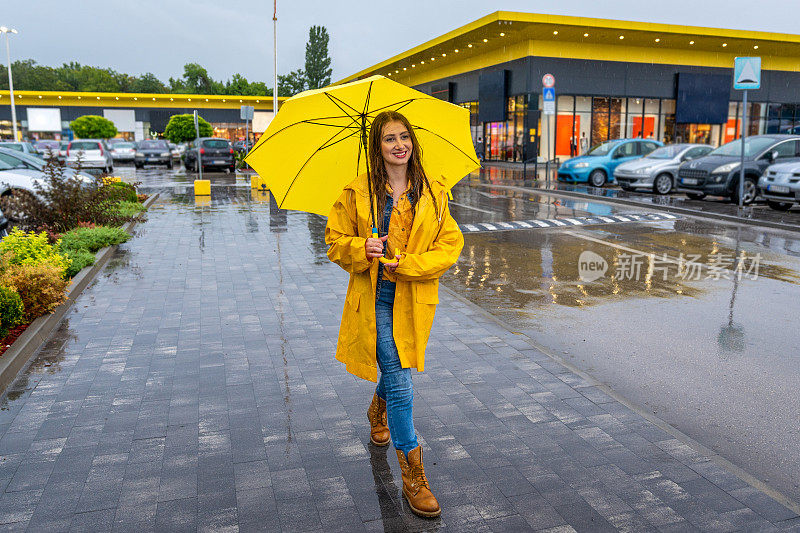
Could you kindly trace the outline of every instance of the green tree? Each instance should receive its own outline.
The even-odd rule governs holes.
[[[74,120],[70,123],[70,127],[75,134],[77,138],[97,138],[106,139],[116,136],[118,131],[113,122],[103,117],[95,115],[85,115]]]
[[[307,84],[304,71],[302,69],[298,69],[291,72],[287,75],[278,75],[278,96],[292,96],[307,89]]]
[[[331,81],[331,59],[328,54],[328,50],[329,36],[327,30],[324,26],[312,26],[309,31],[309,39],[306,45],[305,64],[305,78],[308,89],[318,89],[329,85]]]
[[[111,69],[105,69],[82,65],[76,62],[72,62],[55,69],[60,79],[68,84],[71,89],[75,91],[102,92],[123,92],[124,86],[127,82],[128,76],[117,72]]]
[[[13,62],[11,66],[15,89],[20,90],[62,91],[71,89],[70,86],[61,80],[56,70],[51,67],[35,64],[37,63],[31,59]],[[0,90],[8,90],[8,71],[6,65],[0,65]]]
[[[153,73],[146,73],[138,77],[133,77],[128,87],[129,92],[148,93],[158,93],[162,94],[168,92],[166,85],[159,80]]]
[[[184,65],[184,72],[183,77],[179,79],[169,78],[171,92],[180,92],[188,94],[224,94],[224,85],[220,82],[213,80],[210,76],[205,68],[196,63],[189,63]]]
[[[191,114],[172,115],[162,135],[173,143],[179,143],[194,140],[196,137],[193,115]],[[201,137],[208,137],[213,135],[213,127],[205,120],[201,117],[198,117],[199,132]]]

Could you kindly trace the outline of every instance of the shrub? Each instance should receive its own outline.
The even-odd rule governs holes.
[[[37,233],[33,232],[27,233],[16,228],[0,242],[0,255],[8,264],[17,265],[28,265],[49,264],[55,266],[63,274],[69,266],[69,260],[60,253],[56,246],[51,245],[46,232]]]
[[[62,249],[62,253],[70,260],[70,265],[65,274],[67,278],[71,278],[78,274],[85,267],[94,264],[95,260],[95,254],[85,249]]]
[[[90,252],[95,252],[104,247],[125,242],[132,236],[120,227],[97,226],[93,228],[84,227],[71,230],[62,235],[59,247],[62,250],[86,250]]]
[[[74,120],[70,123],[70,127],[78,138],[94,138],[107,139],[116,136],[118,132],[116,127],[112,121],[103,117],[95,115],[85,115]]]
[[[82,221],[105,225],[119,226],[130,220],[115,210],[115,206],[127,193],[127,188],[103,186],[101,177],[89,183],[78,177],[77,173],[67,172],[63,163],[52,157],[45,165],[43,183],[35,182],[36,195],[22,195],[2,198],[6,203],[1,206],[4,212],[8,209],[25,215],[17,220],[20,227],[27,230],[46,230],[55,234],[64,232],[78,226]]]
[[[194,119],[192,114],[172,115],[162,135],[173,143],[180,143],[193,140],[197,137],[194,125]],[[199,132],[201,137],[209,137],[213,135],[213,129],[209,123],[201,117],[198,117],[198,124]]]
[[[127,218],[135,218],[141,213],[147,210],[142,204],[138,202],[122,201],[117,204],[115,208],[116,212],[122,217]]]
[[[29,322],[45,314],[50,312],[67,299],[65,291],[70,281],[63,278],[63,271],[58,267],[49,263],[31,265],[5,264],[0,275],[0,285],[14,289],[22,299],[24,310],[24,320]]]
[[[24,314],[24,308],[22,300],[20,296],[14,289],[2,286],[0,286],[0,339],[6,337],[10,329],[21,323],[22,318]]]
[[[138,198],[135,186],[125,182],[117,181],[119,182],[110,182],[103,186],[107,187],[111,187],[116,194],[116,196],[121,201],[138,202]]]

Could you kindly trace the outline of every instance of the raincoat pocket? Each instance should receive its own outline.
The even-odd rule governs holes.
[[[416,284],[416,302],[424,304],[439,304],[438,289],[438,280],[430,280],[432,281],[418,282]]]
[[[350,291],[346,297],[346,302],[354,312],[358,311],[360,302],[360,293],[354,291]]]

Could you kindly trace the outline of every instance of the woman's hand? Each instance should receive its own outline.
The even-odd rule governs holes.
[[[401,259],[401,255],[395,255],[395,257],[396,261],[389,263],[383,263],[383,266],[386,271],[393,274],[396,268],[398,267],[400,259]]]
[[[388,237],[388,235],[378,238],[367,238],[365,242],[365,253],[368,260],[371,261],[375,258],[382,257],[384,252],[383,251],[383,247],[384,243]]]

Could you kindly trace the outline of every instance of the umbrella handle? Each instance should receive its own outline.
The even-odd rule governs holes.
[[[397,262],[397,259],[395,258],[390,259],[385,257],[381,257],[377,259],[379,260],[379,262],[384,264]],[[378,231],[377,228],[373,227],[372,230],[372,238],[378,239],[379,237]],[[394,255],[398,255],[402,252],[398,249]]]

